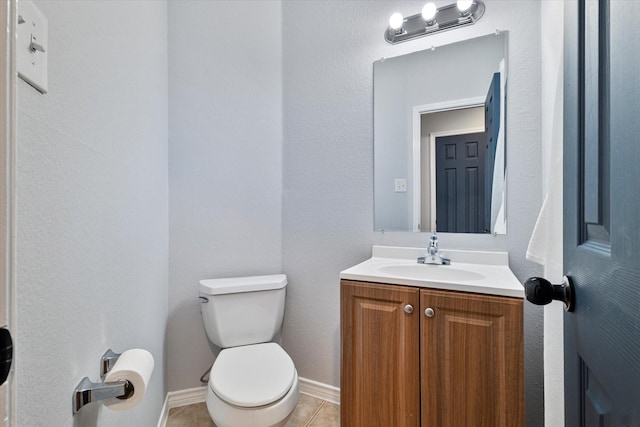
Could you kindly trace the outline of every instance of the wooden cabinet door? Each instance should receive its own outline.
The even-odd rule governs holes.
[[[523,332],[522,299],[488,296],[467,293],[430,290],[421,290],[421,324],[422,426],[455,427],[524,427]],[[434,311],[431,318],[424,311],[429,308]]]
[[[341,280],[341,426],[346,427],[414,427],[420,425],[419,323],[419,292],[416,288],[388,285],[379,285]],[[413,308],[413,313],[406,313],[412,309],[404,309],[408,304]]]

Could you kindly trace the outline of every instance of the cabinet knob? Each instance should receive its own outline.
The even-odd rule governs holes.
[[[434,316],[435,315],[435,311],[431,308],[427,308],[426,310],[425,308],[425,315],[430,318]]]
[[[413,313],[414,310],[412,306],[413,305],[407,304],[404,308],[405,313],[409,314]]]

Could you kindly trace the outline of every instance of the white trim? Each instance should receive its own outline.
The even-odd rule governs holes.
[[[16,126],[17,111],[16,102],[17,79],[16,68],[16,29],[17,15],[16,10],[17,4],[16,0],[2,0],[0,7],[0,19],[3,27],[0,36],[0,104],[0,150],[2,154],[0,158],[5,157],[5,161],[0,167],[1,175],[0,180],[1,192],[0,208],[3,212],[0,236],[0,242],[4,255],[2,273],[2,278],[5,290],[3,302],[6,313],[0,323],[6,323],[15,340],[16,334],[16,301],[15,282],[16,266],[15,262],[16,230],[15,176]],[[8,401],[2,403],[6,408],[8,423],[2,425],[17,426],[15,360],[6,384]]]
[[[485,101],[485,97],[472,97],[436,103],[413,106],[412,123],[413,133],[412,154],[412,190],[412,206],[412,231],[421,231],[418,226],[421,220],[421,185],[420,181],[421,135],[421,115],[427,113],[431,113],[483,106]],[[424,229],[424,224],[420,228]]]
[[[206,400],[207,390],[207,386],[200,387],[169,392],[167,393],[161,412],[157,427],[165,427],[168,417],[169,412],[171,408],[184,406],[203,402]]]
[[[168,409],[184,406],[192,404],[204,402],[206,400],[207,390],[207,386],[202,386],[200,387],[194,388],[171,392],[167,393]]]
[[[184,406],[199,403],[206,401],[207,391],[207,386],[200,387],[170,392],[167,393],[158,422],[157,427],[165,427],[167,422],[169,412],[171,408]],[[299,376],[300,392],[335,404],[340,404],[340,388],[304,378]]]
[[[433,132],[429,134],[430,166],[430,202],[431,214],[430,216],[431,220],[430,229],[424,231],[436,230],[436,217],[437,213],[436,206],[436,156],[435,152],[436,142],[436,138],[440,137],[484,132],[486,130],[481,127],[476,127],[474,128],[470,128],[464,129]]]
[[[300,377],[299,379],[300,387],[300,392],[332,403],[340,404],[340,389],[337,387],[329,385],[312,380]]]
[[[165,427],[168,420],[168,414],[169,410],[168,405],[168,400],[169,396],[167,395],[165,398],[161,411],[159,420],[157,424],[157,427]]]

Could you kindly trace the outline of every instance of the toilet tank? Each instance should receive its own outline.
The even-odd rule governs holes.
[[[271,341],[281,329],[283,319],[287,279],[285,274],[201,280],[199,289],[204,326],[209,339],[218,347],[225,348],[267,342]]]

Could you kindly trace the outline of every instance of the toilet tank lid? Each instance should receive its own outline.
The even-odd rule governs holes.
[[[200,280],[200,284],[199,289],[201,293],[208,295],[216,295],[269,290],[283,289],[287,284],[287,278],[285,274],[278,274],[274,275],[269,275],[212,279]]]

